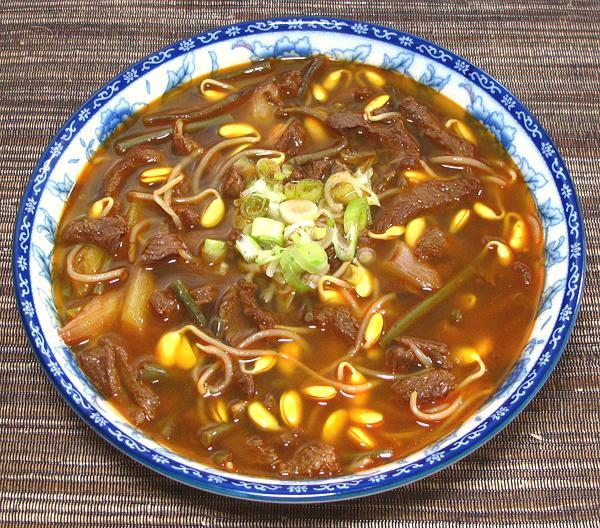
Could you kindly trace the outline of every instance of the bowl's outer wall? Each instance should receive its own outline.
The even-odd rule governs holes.
[[[23,197],[15,228],[13,270],[15,291],[21,316],[30,341],[48,376],[76,412],[106,440],[133,458],[164,475],[208,491],[248,499],[289,502],[307,502],[348,499],[390,489],[423,477],[456,461],[487,441],[511,420],[537,392],[558,361],[574,323],[579,306],[585,268],[585,251],[583,222],[572,182],[556,148],[540,125],[508,90],[470,63],[444,49],[412,35],[369,24],[346,20],[304,17],[259,21],[225,27],[175,43],[127,69],[92,96],[59,132],[41,158]],[[290,482],[232,475],[191,462],[152,442],[122,419],[90,385],[75,364],[71,351],[57,337],[58,320],[50,291],[51,255],[58,218],[77,174],[98,145],[131,113],[171,88],[198,75],[225,66],[269,56],[310,55],[321,51],[334,57],[365,62],[403,72],[451,97],[482,121],[506,147],[520,167],[537,202],[546,236],[547,276],[540,311],[532,337],[516,367],[493,398],[481,410],[447,438],[403,460],[360,474],[319,481]]]

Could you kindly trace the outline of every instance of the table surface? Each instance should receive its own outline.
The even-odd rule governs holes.
[[[5,200],[0,215],[0,526],[247,526],[260,527],[299,526],[420,526],[497,525],[600,526],[600,451],[597,446],[600,429],[600,286],[599,282],[600,190],[598,183],[600,148],[600,2],[482,1],[440,2],[296,0],[278,3],[271,0],[224,0],[197,2],[190,0],[79,0],[2,0],[0,15],[0,188]],[[575,181],[586,219],[588,262],[586,289],[579,319],[561,362],[539,394],[519,417],[485,446],[457,464],[425,480],[392,492],[350,502],[305,506],[266,505],[232,500],[193,490],[155,474],[109,446],[80,421],[52,387],[36,360],[20,325],[12,291],[10,267],[12,230],[20,196],[38,158],[54,133],[89,95],[128,65],[175,40],[224,24],[289,14],[328,15],[368,21],[414,33],[459,53],[501,81],[524,102],[556,141]]]

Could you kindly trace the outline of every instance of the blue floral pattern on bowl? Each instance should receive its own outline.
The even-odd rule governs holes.
[[[441,469],[470,453],[504,427],[534,396],[556,364],[570,334],[578,311],[585,269],[584,230],[579,206],[568,171],[550,138],[521,103],[499,83],[461,57],[420,38],[388,28],[354,21],[308,17],[265,20],[227,26],[183,40],[141,60],[100,89],[78,110],[54,138],[37,165],[22,200],[14,234],[13,273],[14,287],[23,323],[36,354],[53,383],[79,415],[106,440],[136,460],[165,475],[195,487],[232,497],[279,502],[307,502],[341,500],[384,491],[416,480]],[[151,440],[124,420],[93,388],[79,370],[69,348],[57,337],[59,323],[51,292],[51,258],[56,228],[66,199],[78,175],[97,147],[132,113],[183,82],[216,69],[271,56],[310,56],[318,53],[399,71],[434,88],[459,103],[491,130],[517,162],[538,205],[545,233],[546,279],[539,312],[530,339],[514,369],[487,403],[448,437],[402,460],[358,474],[316,481],[286,481],[229,474],[186,459]]]

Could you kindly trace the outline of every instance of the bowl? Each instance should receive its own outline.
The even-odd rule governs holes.
[[[388,28],[351,20],[305,17],[272,19],[226,26],[182,40],[139,61],[103,86],[69,119],[44,152],[25,191],[16,222],[13,247],[13,272],[14,288],[23,324],[36,354],[53,384],[81,418],[107,441],[137,461],[162,474],[189,485],[226,496],[264,501],[305,503],[348,499],[388,490],[430,475],[469,454],[505,427],[535,395],[557,363],[572,330],[579,306],[585,269],[585,249],[583,223],[573,183],[555,145],[527,109],[504,86],[472,64],[453,53],[421,38]],[[505,147],[520,168],[538,206],[545,234],[546,274],[540,306],[531,336],[514,368],[482,408],[447,437],[399,461],[357,474],[319,480],[288,481],[231,474],[195,463],[154,442],[123,419],[93,387],[79,369],[69,348],[62,342],[57,333],[59,323],[51,289],[51,258],[56,230],[65,201],[86,162],[109,135],[133,113],[171,89],[197,76],[236,64],[268,57],[308,56],[318,53],[402,72],[448,96],[481,121]]]

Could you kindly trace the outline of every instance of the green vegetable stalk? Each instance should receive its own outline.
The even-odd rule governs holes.
[[[201,327],[205,327],[207,324],[206,318],[192,297],[189,291],[185,285],[181,280],[177,280],[170,285],[171,290],[182,303],[190,315],[193,321]]]

